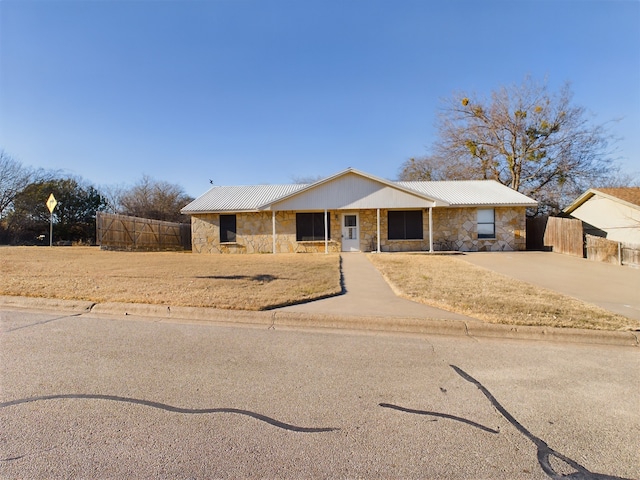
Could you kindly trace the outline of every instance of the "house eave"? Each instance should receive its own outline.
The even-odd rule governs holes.
[[[532,208],[538,205],[537,201],[532,203],[490,203],[482,204],[484,203],[462,204],[452,204],[447,206],[447,208],[510,208],[519,207]]]
[[[562,210],[563,213],[570,214],[593,197],[597,195],[622,205],[638,210],[640,210],[640,206],[622,199],[613,195],[608,194],[597,189],[590,189],[580,196],[569,206]]]
[[[196,215],[217,214],[224,214],[247,213],[258,213],[264,210],[248,209],[244,210],[238,209],[234,209],[232,210],[193,210],[187,211],[181,210],[181,214],[188,215]]]

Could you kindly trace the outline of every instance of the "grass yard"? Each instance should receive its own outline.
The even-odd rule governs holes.
[[[0,295],[86,300],[96,302],[124,302],[251,310],[261,310],[333,295],[341,291],[338,255],[303,254],[253,255],[200,255],[187,252],[126,252],[102,251],[95,247],[0,247]]]
[[[614,330],[638,329],[640,322],[623,316],[608,312],[594,305],[475,266],[451,256],[440,256],[392,254],[388,255],[369,255],[369,258],[401,296],[418,302],[463,314],[492,323],[519,325],[532,325]]]
[[[188,252],[167,252],[155,253],[102,251],[95,247],[0,247],[0,295],[86,300],[96,302],[123,302],[250,310],[262,310],[338,294],[341,290],[338,254],[199,255]],[[493,323],[616,330],[640,328],[640,322],[611,313],[576,299],[498,274],[450,256],[393,254],[368,256],[400,295],[409,299]]]

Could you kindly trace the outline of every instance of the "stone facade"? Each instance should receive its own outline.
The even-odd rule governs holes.
[[[511,251],[526,250],[526,207],[495,207],[494,211],[495,219],[495,239],[479,239],[477,232],[477,208],[445,208],[433,210],[434,240],[434,250],[471,251]]]
[[[495,239],[479,239],[477,232],[477,208],[433,208],[433,231],[434,250],[481,251],[524,250],[526,246],[525,221],[525,207],[495,207]],[[273,253],[272,212],[236,212],[236,243],[220,243],[220,214],[192,214],[192,246],[195,253]],[[325,253],[325,241],[296,242],[296,212],[290,211],[276,212],[276,253],[295,253],[300,252]],[[385,252],[418,251],[429,251],[429,219],[428,210],[423,210],[423,240],[387,240],[387,209],[380,209],[381,250]],[[375,209],[359,210],[360,236],[360,251],[374,251],[377,246],[377,217]],[[341,211],[329,211],[331,237],[328,243],[329,252],[341,252]]]
[[[271,212],[236,213],[236,242],[220,243],[220,214],[212,214],[192,215],[192,251],[198,253],[273,253],[272,218]],[[314,241],[296,242],[296,212],[276,212],[276,253],[325,253],[325,241]],[[330,228],[332,236],[337,232],[339,238],[340,222],[331,216]],[[328,243],[329,252],[338,252],[340,248],[340,243],[332,238]]]

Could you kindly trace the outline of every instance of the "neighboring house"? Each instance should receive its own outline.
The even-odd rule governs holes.
[[[606,188],[590,189],[580,196],[568,207],[563,210],[564,213],[583,222],[583,228],[585,233],[606,238],[615,241],[627,244],[640,244],[640,187],[626,187],[624,188]]]
[[[182,209],[182,213],[190,215],[192,220],[192,248],[196,253],[264,253],[370,251],[422,251],[447,250],[470,251],[524,250],[526,243],[525,222],[526,208],[537,206],[535,201],[495,181],[391,182],[350,168],[312,184],[237,186],[215,186]]]

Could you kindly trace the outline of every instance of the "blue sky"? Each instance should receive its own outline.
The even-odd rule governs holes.
[[[586,107],[597,124],[619,119],[608,127],[620,140],[617,154],[626,171],[640,172],[640,1],[547,0],[462,1],[358,0],[62,1],[0,0],[0,148],[29,166],[60,170],[98,185],[131,185],[145,174],[180,185],[193,197],[209,189],[209,178],[219,185],[289,183],[296,177],[329,175],[353,167],[383,178],[394,179],[405,159],[424,155],[435,138],[434,122],[442,99],[459,90],[487,94],[498,87],[522,82],[527,74],[538,80],[546,80],[553,91],[570,80],[576,104]]]

